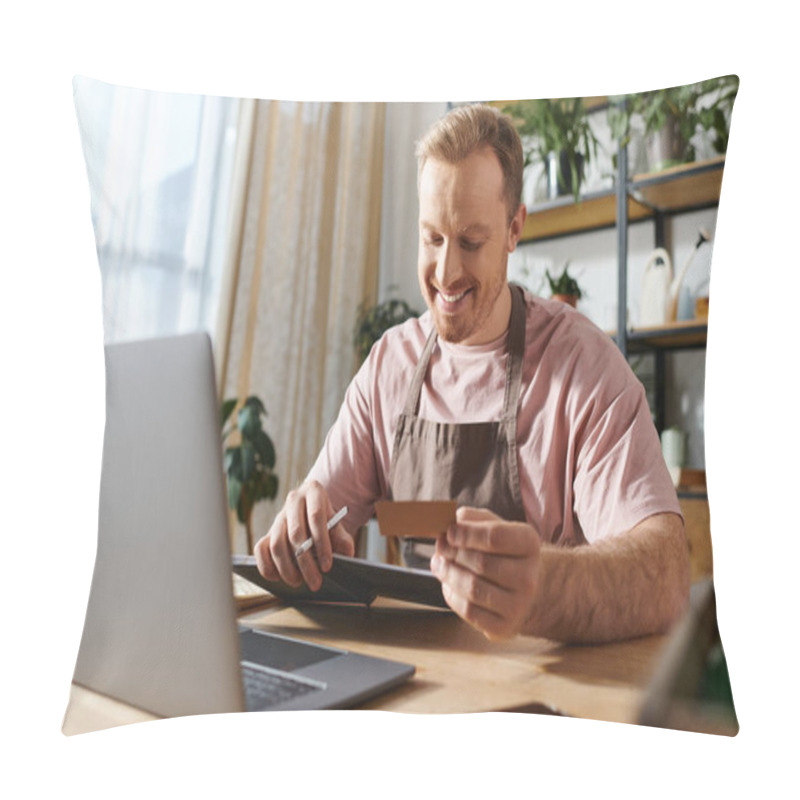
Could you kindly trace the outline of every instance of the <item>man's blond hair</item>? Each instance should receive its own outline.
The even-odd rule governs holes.
[[[522,191],[523,165],[523,154],[521,140],[510,118],[491,106],[480,104],[455,107],[434,124],[423,138],[417,143],[418,175],[429,158],[456,164],[483,147],[490,147],[498,158],[503,173],[504,197],[508,210],[509,224],[518,209]]]

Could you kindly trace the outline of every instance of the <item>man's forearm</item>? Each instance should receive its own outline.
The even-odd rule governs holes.
[[[690,580],[688,548],[682,521],[675,514],[659,514],[647,519],[625,534],[587,546],[570,549],[542,545],[538,586],[532,612],[524,628],[527,633],[567,642],[601,642],[665,631],[684,611],[688,603]]]

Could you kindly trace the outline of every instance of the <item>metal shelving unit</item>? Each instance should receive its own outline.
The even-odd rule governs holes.
[[[617,267],[618,287],[616,332],[610,333],[624,356],[652,351],[655,358],[655,406],[656,426],[660,432],[663,428],[664,416],[665,352],[706,347],[707,322],[698,319],[670,324],[658,328],[632,329],[627,326],[628,292],[628,232],[631,224],[649,220],[654,222],[656,248],[665,246],[665,223],[669,217],[718,206],[724,166],[724,155],[704,162],[681,165],[658,173],[628,176],[627,147],[620,147],[617,154],[616,188],[585,194],[577,204],[570,195],[543,203],[530,210],[520,242],[540,241],[616,227],[618,262]]]
[[[657,430],[661,432],[665,426],[666,368],[670,352],[705,349],[707,341],[707,321],[699,318],[656,327],[634,328],[628,327],[628,235],[631,226],[647,221],[652,222],[654,247],[668,247],[669,221],[671,217],[718,206],[725,161],[723,156],[706,161],[683,165],[657,173],[630,176],[627,149],[621,146],[618,150],[614,187],[605,191],[586,193],[578,204],[569,196],[537,205],[529,210],[521,241],[536,242],[606,229],[615,231],[617,240],[617,309],[615,330],[608,333],[636,371],[647,393]],[[703,481],[691,480],[682,474],[693,470],[683,470],[678,488],[678,498],[685,518],[687,540],[692,551],[692,581],[712,576],[712,563],[708,498],[704,482],[704,470],[693,471],[703,474]],[[735,732],[733,726],[719,732]]]
[[[626,148],[620,147],[618,159],[619,168],[617,177],[618,297],[617,333],[615,339],[623,355],[648,351],[653,352],[655,361],[655,421],[658,432],[664,429],[665,355],[668,351],[705,348],[707,339],[707,322],[699,319],[675,323],[654,329],[628,329],[627,324],[627,253],[629,220],[627,198],[631,197],[649,209],[655,226],[655,247],[665,247],[665,221],[669,216],[715,207],[719,201],[724,165],[724,156],[706,161],[683,165],[659,173],[628,177]]]

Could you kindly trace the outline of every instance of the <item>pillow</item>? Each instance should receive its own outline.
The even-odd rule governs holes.
[[[445,104],[301,103],[254,101],[149,92],[76,79],[75,92],[103,285],[106,342],[205,330],[214,340],[220,399],[264,394],[268,419],[287,420],[307,402],[304,425],[274,427],[278,495],[231,522],[231,549],[252,548],[252,529],[266,531],[289,487],[303,478],[336,415],[355,363],[350,341],[359,302],[389,285],[412,306],[423,307],[415,275],[405,267],[416,248],[416,170],[412,142],[447,109]],[[529,210],[522,238],[509,263],[509,276],[545,297],[578,283],[577,310],[616,338],[646,388],[680,497],[692,551],[693,605],[653,679],[642,715],[625,712],[627,721],[733,735],[738,729],[714,606],[708,504],[705,491],[704,408],[705,354],[711,259],[731,109],[739,81],[732,77],[640,95],[494,103],[518,120],[528,160],[522,196]],[[578,149],[556,151],[539,133],[556,125],[566,108],[578,122]],[[619,245],[626,254],[627,317],[616,310]],[[686,102],[684,125],[666,120],[664,98]],[[617,218],[616,186],[630,181],[624,225]],[[694,132],[681,144],[662,142],[663,132],[687,129]],[[691,664],[702,678],[687,690],[682,678]],[[567,662],[574,649],[547,656]],[[609,645],[609,654],[637,646]],[[616,140],[625,141],[628,150],[618,153]]]

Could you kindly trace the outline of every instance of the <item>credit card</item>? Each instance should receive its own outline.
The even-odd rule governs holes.
[[[444,533],[450,524],[456,521],[457,501],[379,501],[374,505],[381,535],[386,536],[418,538],[435,538]]]

